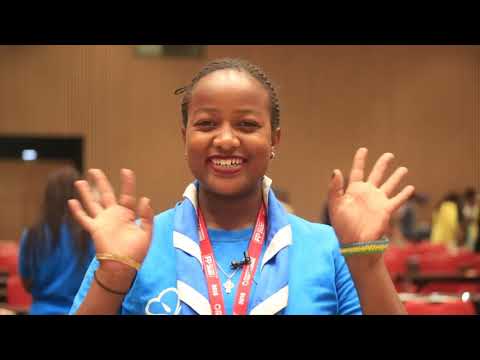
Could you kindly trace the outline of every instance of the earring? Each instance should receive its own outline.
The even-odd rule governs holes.
[[[272,159],[274,159],[276,155],[274,151],[272,149],[270,157],[270,159],[274,160]]]

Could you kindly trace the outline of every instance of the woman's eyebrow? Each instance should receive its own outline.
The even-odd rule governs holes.
[[[234,111],[235,114],[260,114],[260,112],[252,109],[239,109]]]
[[[194,111],[193,114],[194,115],[200,112],[215,113],[219,113],[219,112],[216,108],[210,107],[201,107],[203,108],[199,108]]]

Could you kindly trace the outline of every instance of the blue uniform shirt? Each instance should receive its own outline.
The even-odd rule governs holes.
[[[34,315],[41,314],[68,314],[71,305],[84,277],[89,264],[95,253],[93,244],[90,240],[88,254],[84,262],[81,263],[73,247],[73,243],[69,229],[66,224],[62,224],[60,231],[60,239],[57,247],[48,255],[40,259],[36,263],[36,267],[32,268],[32,261],[25,256],[25,243],[28,232],[24,231],[20,243],[19,266],[19,272],[23,279],[34,279],[31,290],[33,301],[30,310],[30,314]],[[47,230],[47,235],[50,236],[50,231]],[[47,247],[49,243],[49,238],[47,238]]]
[[[247,251],[250,240],[253,232],[253,228],[249,228],[241,230],[230,231],[215,229],[208,229],[208,231],[217,264],[223,269],[217,269],[222,287],[225,306],[225,312],[229,315],[233,313],[233,305],[240,280],[242,268],[233,271],[230,267],[232,260],[240,261],[244,257],[243,252]],[[235,271],[235,275],[232,276],[231,279],[235,285],[230,294],[226,293],[223,284],[227,281],[227,277],[222,270],[230,275]],[[257,268],[251,288],[250,293],[250,298],[253,298],[256,286],[258,282],[259,272]],[[262,247],[262,255],[265,250],[265,246]],[[259,262],[261,263],[262,257],[260,255]]]
[[[331,226],[312,223],[288,213],[288,221],[291,227],[292,242],[288,249],[288,304],[280,310],[271,312],[278,314],[361,314],[361,309],[357,293],[347,265],[339,250],[339,243]],[[176,209],[171,209],[155,216],[153,236],[149,251],[119,311],[122,314],[172,314],[177,313],[192,314],[209,312],[208,300],[201,296],[190,287],[178,282],[177,277],[178,271],[186,271],[188,263],[176,263],[176,255],[182,248],[195,254],[191,247],[192,242],[186,241],[180,248],[174,246],[175,240],[172,240],[174,218]],[[243,251],[247,249],[247,243],[241,242],[249,239],[252,229],[249,235],[246,229],[231,233],[210,229],[216,259],[225,270],[232,258],[241,259]],[[88,292],[93,280],[93,274],[98,266],[98,261],[94,258],[69,313],[75,313]],[[190,273],[191,284],[205,282],[204,274],[200,272]],[[259,284],[258,278],[269,269],[258,267],[255,276],[254,286]],[[230,314],[233,298],[232,294],[231,299],[224,297]],[[260,294],[258,286],[252,289],[250,299],[255,292]],[[187,260],[196,263],[196,259],[187,255]],[[264,284],[269,285],[269,278],[264,278]],[[277,259],[274,258],[268,262],[272,265]],[[278,303],[275,297],[270,304]],[[222,283],[227,279],[221,274]],[[278,296],[286,296],[281,291]],[[272,306],[266,312],[276,308]]]

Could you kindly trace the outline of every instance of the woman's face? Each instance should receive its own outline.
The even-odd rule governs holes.
[[[245,72],[234,69],[217,70],[199,80],[193,90],[189,107],[187,128],[181,128],[185,144],[185,151],[192,174],[198,179],[205,190],[221,195],[232,196],[242,196],[255,190],[266,171],[269,163],[272,147],[278,143],[280,135],[280,129],[275,130],[272,135],[270,119],[270,101],[268,92],[258,81]]]

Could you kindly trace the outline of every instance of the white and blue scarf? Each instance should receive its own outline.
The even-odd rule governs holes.
[[[264,176],[262,183],[263,197],[267,210],[267,232],[264,245],[266,247],[261,266],[256,270],[261,272],[254,296],[250,301],[247,313],[252,315],[257,314],[277,314],[288,305],[288,249],[292,242],[292,234],[287,215],[282,205],[276,198],[271,188],[271,179]],[[197,208],[197,195],[199,183],[195,181],[188,186],[183,194],[184,200],[177,205],[174,218],[173,231],[173,243],[176,255],[177,283],[177,288],[180,300],[188,306],[182,306],[181,314],[188,314],[197,313],[203,315],[208,315],[212,314],[208,296],[207,285],[202,267],[201,254],[199,243]]]

